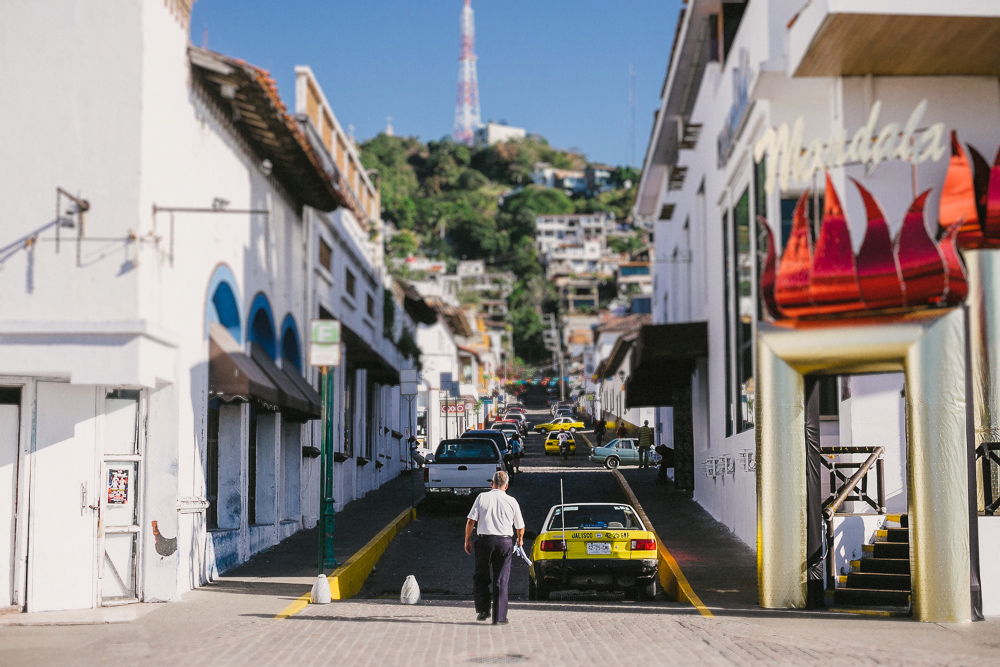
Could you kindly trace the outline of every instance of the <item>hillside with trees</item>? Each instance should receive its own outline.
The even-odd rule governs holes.
[[[414,254],[447,261],[450,271],[459,259],[482,259],[493,270],[513,272],[517,279],[509,301],[509,319],[513,326],[515,354],[531,364],[549,357],[542,343],[542,313],[555,311],[555,294],[537,254],[535,242],[535,215],[612,211],[620,221],[629,217],[639,173],[633,168],[617,167],[611,174],[615,189],[589,195],[568,196],[561,190],[534,185],[530,177],[536,163],[546,163],[558,169],[583,169],[588,163],[582,154],[551,148],[545,140],[536,136],[482,148],[472,148],[447,139],[422,143],[418,139],[381,134],[360,146],[364,167],[378,170],[381,182],[382,217],[397,230],[386,243],[386,251],[394,270],[405,280],[407,271],[400,260]]]

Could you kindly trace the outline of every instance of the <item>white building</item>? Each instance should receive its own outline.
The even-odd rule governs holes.
[[[545,256],[554,248],[566,245],[577,245],[589,241],[598,241],[601,249],[605,248],[608,234],[615,231],[615,217],[613,213],[594,213],[591,214],[541,215],[536,217],[536,245],[540,255]]]
[[[317,520],[319,380],[305,363],[309,320],[330,314],[344,323],[344,366],[334,372],[337,452],[346,457],[336,473],[336,499],[341,505],[399,472],[403,459],[397,371],[407,363],[385,335],[380,244],[368,239],[380,230],[378,194],[308,71],[299,72],[298,120],[287,113],[266,71],[188,44],[189,1],[171,0],[106,6],[53,3],[16,4],[0,9],[0,59],[9,65],[0,77],[11,98],[30,102],[32,113],[8,107],[0,135],[7,156],[0,193],[10,206],[2,231],[0,349],[0,607],[11,603],[29,611],[87,608],[138,600],[176,600],[180,594]],[[400,307],[393,328],[413,326]]]
[[[635,387],[639,405],[673,405],[674,423],[682,422],[680,396],[691,404],[686,442],[673,442],[678,457],[687,449],[684,475],[690,476],[695,499],[753,549],[758,542],[754,455],[755,329],[762,316],[757,284],[764,249],[756,217],[767,218],[780,246],[787,237],[794,203],[807,188],[822,195],[823,169],[854,136],[858,146],[879,148],[862,154],[862,164],[833,165],[829,172],[849,220],[855,253],[862,242],[866,220],[864,205],[849,178],[855,178],[879,200],[894,233],[918,191],[933,188],[925,211],[936,229],[938,198],[948,165],[948,130],[957,130],[960,139],[993,156],[1000,141],[1000,90],[997,65],[971,56],[967,41],[994,37],[1000,11],[991,3],[890,2],[886,0],[719,2],[715,0],[691,0],[683,12],[645,162],[635,210],[637,218],[656,221],[653,322],[664,325],[662,343],[669,348],[683,332],[693,347],[658,367],[661,386],[668,367],[680,373],[665,395]],[[845,377],[821,386],[821,445],[885,446],[885,494],[888,513],[907,512],[907,470],[901,374]],[[867,522],[850,543],[838,541],[837,564],[842,569],[880,522]],[[981,563],[996,557],[995,518],[980,518]],[[983,568],[983,594],[987,613],[1000,613],[1000,584]],[[899,160],[911,150],[919,152],[917,160]],[[637,361],[648,365],[655,354]]]
[[[476,131],[476,141],[479,146],[490,146],[508,141],[524,139],[526,136],[526,130],[524,129],[490,121]]]

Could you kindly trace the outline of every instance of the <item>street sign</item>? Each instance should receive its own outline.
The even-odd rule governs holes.
[[[400,379],[401,395],[405,397],[410,397],[415,396],[418,392],[418,373],[416,369],[405,369],[400,371]]]
[[[339,366],[341,362],[341,326],[339,320],[318,319],[310,321],[309,359],[309,365],[321,367]]]

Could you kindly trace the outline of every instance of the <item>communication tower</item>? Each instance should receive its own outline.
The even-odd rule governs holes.
[[[475,131],[481,127],[481,117],[476,63],[477,59],[474,48],[475,36],[474,13],[471,7],[471,0],[465,0],[460,19],[461,33],[461,41],[458,85],[453,136],[456,142],[472,145],[475,138]]]

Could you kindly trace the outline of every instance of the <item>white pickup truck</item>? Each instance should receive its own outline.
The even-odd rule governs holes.
[[[490,490],[492,478],[497,471],[504,470],[503,458],[496,444],[491,440],[466,437],[459,439],[447,439],[440,442],[432,458],[424,468],[425,491],[428,499],[471,499],[482,492]]]

